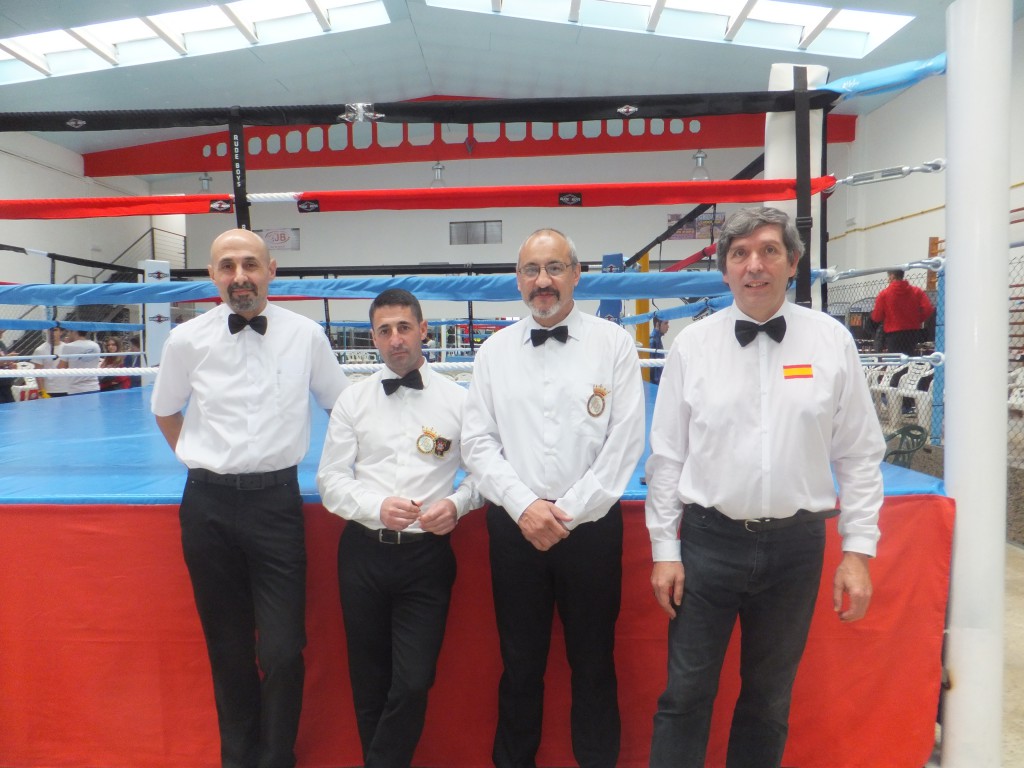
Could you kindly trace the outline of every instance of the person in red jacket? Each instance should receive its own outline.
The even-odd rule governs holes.
[[[904,270],[897,270],[888,271],[889,285],[878,294],[871,315],[873,321],[882,325],[884,332],[887,351],[911,355],[915,355],[915,348],[920,336],[920,331],[924,322],[929,319],[935,310],[925,291],[904,281]]]

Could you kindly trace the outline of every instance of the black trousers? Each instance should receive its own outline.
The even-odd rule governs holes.
[[[290,768],[295,765],[294,747],[302,701],[304,675],[306,558],[302,506],[297,479],[257,491],[244,491],[191,478],[187,481],[180,508],[183,549],[209,653],[221,740],[222,765],[226,768]]]
[[[441,649],[457,564],[448,537],[423,534],[397,544],[383,543],[366,535],[368,529],[350,521],[343,530],[338,550],[338,578],[348,649],[349,672],[358,729],[366,768],[409,768],[423,728],[429,691],[435,679],[436,663]]]
[[[499,686],[498,721],[492,757],[497,768],[532,768],[541,739],[544,680],[555,606],[563,623],[567,656],[571,671],[572,706],[570,716],[573,751],[580,768],[615,768],[619,752],[620,726],[614,658],[614,635],[621,599],[622,518],[620,505],[616,503],[602,519],[579,526],[566,538],[544,553],[531,546],[505,510],[493,505],[487,513],[494,601],[504,669]]]

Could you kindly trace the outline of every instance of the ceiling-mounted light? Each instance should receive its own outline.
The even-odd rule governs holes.
[[[702,149],[698,149],[696,153],[694,153],[692,157],[695,163],[691,176],[691,181],[709,181],[711,177],[705,165],[707,154]]]
[[[202,193],[209,192],[211,187],[212,178],[205,170],[199,178],[200,185]]]
[[[443,178],[443,173],[445,166],[439,161],[432,166],[433,175],[433,179],[429,186],[432,188],[445,188],[446,184]]]

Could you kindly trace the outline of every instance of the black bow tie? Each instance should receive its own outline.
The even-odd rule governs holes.
[[[417,390],[423,390],[423,382],[419,368],[411,371],[401,378],[388,378],[381,381],[385,394],[389,396],[396,392],[402,385]]]
[[[231,334],[233,335],[238,333],[247,326],[251,327],[255,332],[261,335],[265,335],[267,328],[267,318],[262,315],[258,315],[249,320],[237,313],[233,313],[228,316],[228,327]]]
[[[744,320],[736,320],[735,327],[735,335],[741,347],[745,347],[755,339],[758,333],[764,331],[773,341],[782,342],[786,332],[786,324],[785,317],[780,315],[760,325],[756,323]]]
[[[538,329],[531,329],[530,335],[533,346],[539,346],[544,344],[550,337],[562,343],[567,341],[569,334],[568,327],[563,325],[550,329],[536,328]]]

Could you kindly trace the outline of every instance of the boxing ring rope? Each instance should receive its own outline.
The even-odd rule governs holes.
[[[432,210],[522,207],[590,207],[656,205],[670,205],[715,199],[721,202],[758,203],[764,200],[795,199],[797,192],[795,179],[656,182],[473,187],[261,193],[246,195],[249,203],[294,202],[301,213],[379,210]],[[230,213],[235,209],[231,196],[209,194],[191,194],[130,197],[0,200],[0,219],[56,219],[113,217],[145,215]],[[818,194],[835,185],[836,179],[830,175],[811,179],[811,194]]]

